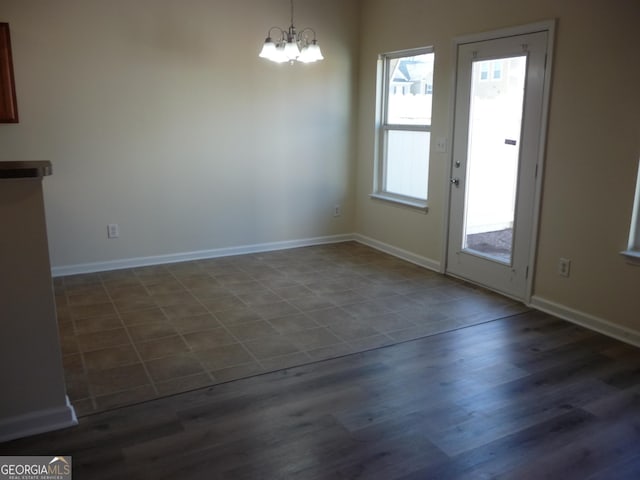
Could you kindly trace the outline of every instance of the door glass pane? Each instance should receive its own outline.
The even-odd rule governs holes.
[[[386,143],[387,155],[386,169],[384,183],[384,190],[388,192],[424,200],[427,200],[427,192],[429,157],[430,132],[416,131],[388,130]]]
[[[506,58],[473,62],[469,123],[466,193],[463,250],[509,264],[512,260],[513,239],[524,93],[526,70],[526,55]]]

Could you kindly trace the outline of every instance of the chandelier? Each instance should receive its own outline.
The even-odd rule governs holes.
[[[259,57],[267,59],[277,63],[281,63],[290,62],[292,65],[296,61],[304,63],[311,63],[324,59],[316,39],[316,33],[312,28],[306,27],[297,33],[294,24],[294,11],[293,0],[291,0],[291,23],[289,29],[285,29],[278,27],[273,27],[269,29],[267,37],[260,52]],[[279,32],[280,38],[274,41],[272,37],[273,30]]]

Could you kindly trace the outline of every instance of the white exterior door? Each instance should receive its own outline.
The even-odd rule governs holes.
[[[458,53],[449,223],[446,273],[474,282],[517,299],[525,298],[532,243],[537,164],[540,154],[547,43],[547,31],[478,42],[459,44]]]

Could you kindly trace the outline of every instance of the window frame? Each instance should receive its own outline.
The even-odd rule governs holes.
[[[621,252],[620,253],[626,257],[632,263],[640,265],[640,161],[639,161],[634,199],[628,244],[627,249]]]
[[[427,175],[425,179],[427,189],[425,198],[419,198],[387,191],[385,187],[386,181],[388,132],[393,131],[432,132],[432,120],[429,125],[423,124],[410,125],[402,124],[391,124],[387,122],[389,96],[392,86],[389,69],[392,60],[426,54],[433,54],[435,59],[435,54],[433,46],[429,46],[384,53],[378,56],[378,68],[376,96],[375,160],[373,193],[369,197],[397,203],[424,211],[428,211],[429,188],[429,168],[432,140],[430,136],[429,141],[429,147],[427,151]],[[433,77],[431,83],[431,95],[433,95]]]

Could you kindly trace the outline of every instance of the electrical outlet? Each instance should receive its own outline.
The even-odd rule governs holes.
[[[339,205],[335,205],[334,208],[333,215],[334,217],[338,217],[341,216],[341,206]]]
[[[560,276],[569,277],[570,275],[571,259],[561,258],[559,259],[558,268],[558,273]]]
[[[118,238],[119,236],[119,228],[118,224],[108,224],[107,228],[108,238],[111,239]]]

